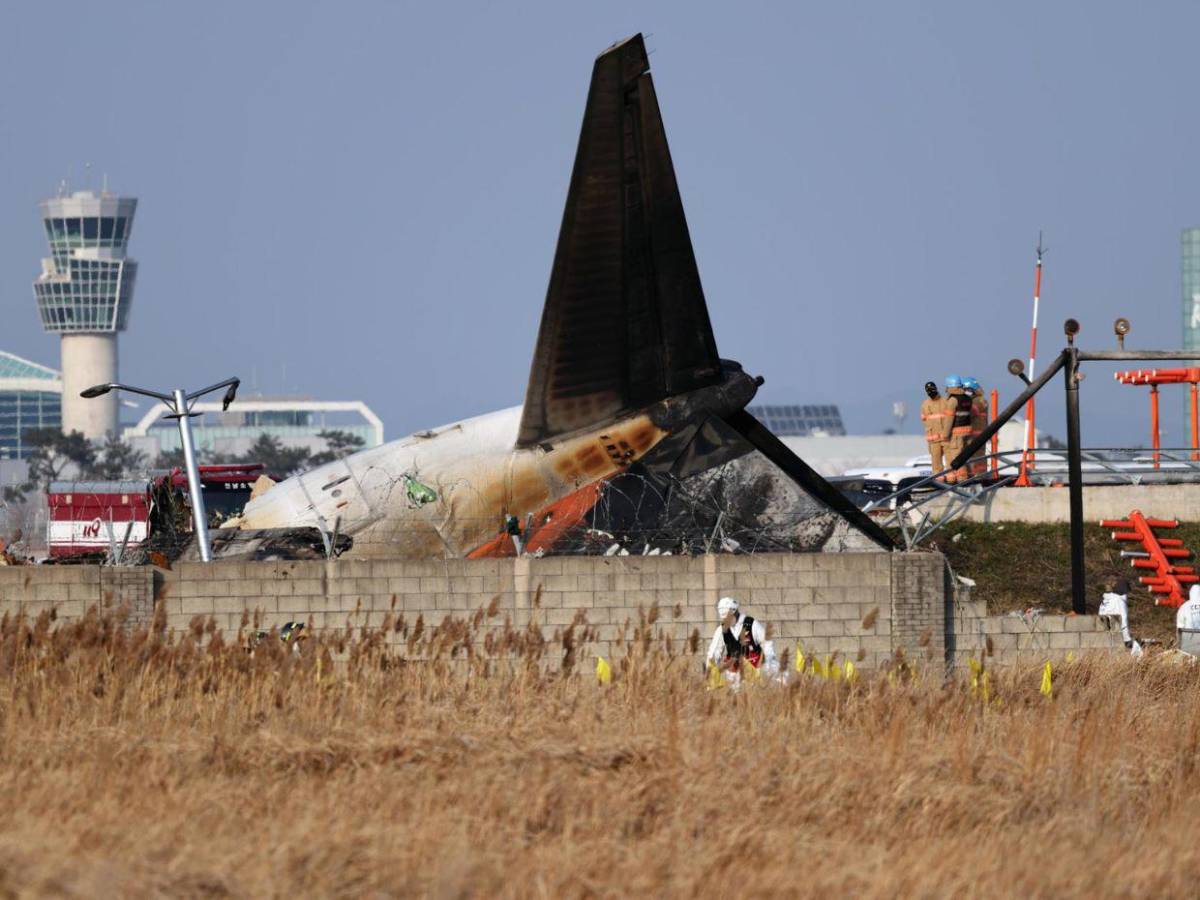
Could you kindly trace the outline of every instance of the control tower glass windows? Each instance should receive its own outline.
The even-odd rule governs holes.
[[[43,323],[47,330],[61,332],[110,332],[123,330],[132,297],[136,264],[125,256],[136,203],[133,199],[83,191],[45,201],[41,204],[43,227],[51,252],[43,261],[42,274],[35,280],[34,289]]]
[[[89,247],[120,249],[126,244],[127,217],[103,216],[105,217],[61,218],[46,219],[44,223],[46,234],[55,262],[60,268],[65,266],[65,260],[71,249]]]
[[[52,331],[109,331],[123,329],[128,315],[136,264],[128,260],[89,260],[70,258],[61,276],[35,282],[34,289],[44,327]]]

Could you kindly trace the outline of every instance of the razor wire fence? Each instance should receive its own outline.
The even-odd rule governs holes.
[[[872,546],[842,519],[769,466],[740,464],[736,461],[686,478],[626,471],[598,483],[593,501],[567,517],[553,506],[471,517],[456,510],[485,508],[483,489],[462,478],[450,484],[424,485],[408,474],[358,473],[371,484],[373,500],[361,515],[328,521],[318,516],[298,528],[278,529],[252,548],[253,558],[332,558],[358,543],[372,555],[421,556],[466,556],[486,544],[490,555],[682,555],[868,549]],[[158,470],[147,470],[117,483],[73,482],[50,493],[32,492],[23,503],[0,504],[0,536],[5,536],[11,553],[29,561],[92,562],[126,565],[187,559],[194,550],[190,506],[186,493]],[[221,526],[241,511],[211,502],[205,490],[214,554],[244,534]],[[429,553],[429,536],[433,535],[441,552]],[[379,511],[382,506],[391,509],[391,522]]]

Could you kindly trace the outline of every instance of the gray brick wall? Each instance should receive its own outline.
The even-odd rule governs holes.
[[[162,604],[169,628],[183,630],[195,616],[211,616],[221,628],[235,633],[246,615],[268,628],[291,620],[310,621],[316,629],[381,624],[390,613],[433,626],[449,617],[464,618],[495,600],[499,615],[490,622],[494,629],[507,620],[519,629],[537,623],[548,640],[583,612],[596,635],[586,654],[613,655],[620,634],[631,635],[645,611],[657,603],[660,615],[652,630],[656,640],[670,640],[677,650],[695,634],[703,650],[716,627],[715,604],[720,595],[735,595],[747,611],[769,625],[778,650],[853,660],[864,670],[882,665],[899,647],[910,661],[938,666],[958,663],[985,650],[990,636],[994,662],[1023,661],[1032,654],[1059,656],[1092,648],[1113,649],[1113,640],[1093,616],[1072,621],[1042,616],[1032,631],[1014,620],[987,616],[978,603],[948,598],[945,560],[937,553],[846,553],[684,557],[557,557],[492,560],[379,560],[181,563],[171,570],[85,566],[0,567],[0,612],[36,614],[54,607],[61,618],[78,618],[89,605],[128,603],[134,623],[150,620],[155,600]]]
[[[952,666],[962,667],[972,658],[994,664],[1034,664],[1049,660],[1058,661],[1072,655],[1095,652],[1127,653],[1117,627],[1107,621],[1091,615],[1023,614],[987,615],[984,602],[960,598],[953,603],[952,633],[954,639],[949,661]]]
[[[0,566],[0,613],[23,613],[31,618],[53,609],[60,618],[71,620],[82,617],[88,607],[129,605],[132,620],[136,622],[148,621],[153,609],[154,587],[154,569],[147,567],[53,566],[31,567]]]
[[[894,649],[901,650],[909,661],[943,661],[946,650],[946,565],[940,554],[920,553],[893,553],[890,558],[890,598],[892,613],[892,633]]]

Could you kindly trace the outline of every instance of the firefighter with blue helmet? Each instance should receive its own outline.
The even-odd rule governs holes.
[[[949,400],[953,403],[953,411],[949,441],[946,446],[947,461],[953,460],[962,450],[971,437],[972,398],[965,392],[963,379],[951,373],[945,380]],[[947,474],[944,480],[949,483],[955,483],[967,480],[971,475],[966,466],[962,466]]]
[[[980,436],[987,426],[988,414],[988,405],[982,388],[978,380],[973,377],[963,378],[963,384],[967,394],[971,397],[971,431],[969,436],[972,440]],[[972,459],[970,466],[971,475],[981,475],[986,473],[987,463],[985,459],[985,448],[981,446]]]

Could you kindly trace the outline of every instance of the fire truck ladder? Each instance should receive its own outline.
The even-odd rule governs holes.
[[[1117,541],[1141,542],[1143,550],[1121,550],[1121,557],[1130,558],[1133,568],[1155,570],[1155,574],[1139,577],[1139,582],[1155,594],[1155,604],[1178,608],[1186,599],[1185,585],[1200,582],[1200,577],[1192,565],[1177,565],[1171,561],[1185,559],[1192,554],[1184,548],[1182,539],[1156,537],[1154,528],[1169,529],[1178,527],[1179,523],[1175,520],[1148,519],[1138,510],[1133,510],[1126,520],[1100,520],[1101,527],[1115,529],[1111,537]]]

